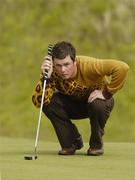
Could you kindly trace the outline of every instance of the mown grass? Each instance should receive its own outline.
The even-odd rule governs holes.
[[[0,138],[0,169],[2,180],[41,180],[45,179],[50,180],[94,180],[134,180],[135,174],[135,143],[105,143],[105,152],[104,156],[96,157],[90,157],[86,156],[86,151],[88,146],[86,142],[83,149],[79,151],[73,156],[60,156],[56,154],[60,147],[58,143],[54,143],[50,142],[40,141],[38,147],[38,159],[34,161],[28,161],[24,160],[24,155],[33,153],[33,140],[23,139],[4,138]]]

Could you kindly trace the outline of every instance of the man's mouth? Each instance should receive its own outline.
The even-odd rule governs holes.
[[[67,74],[62,74],[62,76],[67,76]]]

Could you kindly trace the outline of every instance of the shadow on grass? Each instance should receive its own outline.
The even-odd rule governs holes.
[[[38,154],[41,155],[58,155],[58,151],[50,150],[45,151],[47,150],[43,151],[39,151]],[[79,156],[86,155],[86,153],[81,151],[82,152],[76,152],[75,155]],[[63,156],[65,155],[60,155]],[[72,155],[67,155],[70,156]],[[74,156],[74,155],[73,154],[73,156]]]
[[[29,151],[25,150],[27,151],[10,151],[0,152],[0,156],[8,156],[6,155],[11,156],[20,155],[24,156],[30,154],[28,155],[33,155],[34,153],[34,151]],[[58,151],[56,150],[45,150],[43,151],[39,150],[38,152],[37,150],[37,155],[41,155],[54,156],[58,155]],[[83,151],[79,152],[75,152],[77,153],[75,155],[79,156],[86,155],[86,152],[81,152]]]

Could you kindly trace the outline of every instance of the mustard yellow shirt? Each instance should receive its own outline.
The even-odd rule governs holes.
[[[100,89],[104,92],[107,92],[112,95],[116,93],[117,91],[121,89],[124,84],[127,74],[129,67],[125,62],[111,59],[97,59],[92,57],[82,56],[78,56],[76,57],[77,63],[77,74],[75,78],[71,79],[63,80],[58,74],[54,68],[54,70],[51,76],[47,81],[45,93],[44,102],[47,106],[50,102],[52,97],[56,90],[66,95],[72,96],[73,97],[77,99],[88,98],[91,92],[96,89]],[[43,77],[42,75],[39,81],[36,86],[36,88],[32,97],[33,102],[36,107],[40,107],[41,100],[43,89]]]

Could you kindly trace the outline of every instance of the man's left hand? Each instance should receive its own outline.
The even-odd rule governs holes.
[[[90,95],[88,99],[88,103],[90,103],[94,101],[94,100],[98,98],[101,99],[105,100],[105,98],[102,93],[102,90],[94,90]]]

